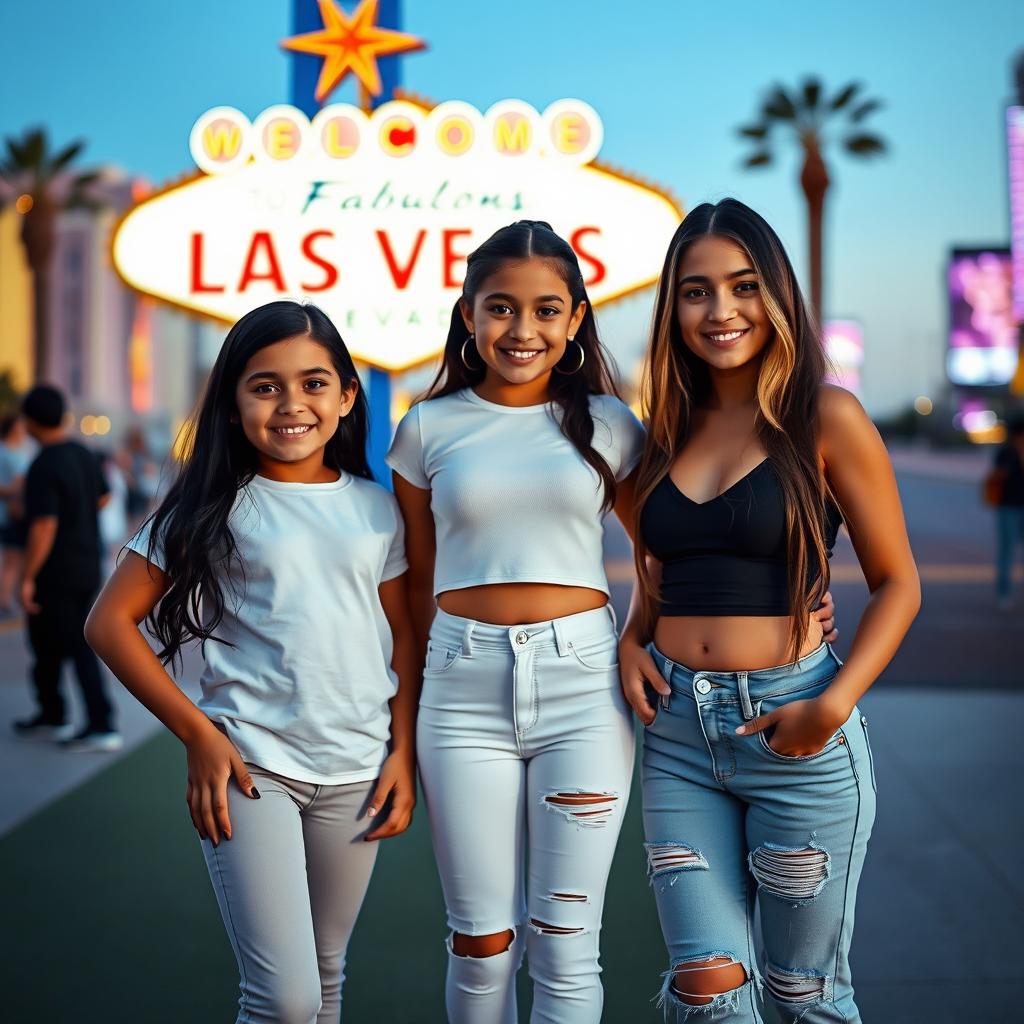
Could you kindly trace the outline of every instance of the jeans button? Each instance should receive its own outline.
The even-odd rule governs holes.
[[[528,634],[524,631],[519,631],[515,636],[515,642],[519,645],[523,645],[527,643],[529,639]]]
[[[695,686],[698,693],[704,695],[710,692],[712,685],[708,679],[704,678],[701,678],[696,681]]]

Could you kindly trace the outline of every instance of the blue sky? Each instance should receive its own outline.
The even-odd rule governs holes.
[[[867,334],[866,399],[870,410],[882,413],[941,385],[946,317],[941,271],[950,245],[1004,243],[1009,235],[1002,108],[1011,95],[1011,56],[1024,46],[1024,17],[1018,0],[861,0],[856,4],[779,0],[772,4],[621,3],[604,0],[521,0],[508,4],[404,0],[404,29],[427,39],[429,50],[403,60],[404,86],[434,100],[462,98],[483,109],[500,98],[520,97],[542,109],[555,98],[577,95],[597,108],[606,126],[602,158],[668,186],[686,205],[734,194],[762,212],[780,233],[804,276],[804,207],[796,182],[798,155],[790,146],[770,170],[743,171],[736,127],[752,119],[766,86],[817,72],[832,88],[858,78],[887,106],[868,123],[890,141],[890,155],[868,163],[834,153],[827,225],[826,314],[861,318]],[[179,0],[172,4],[119,0],[88,4],[51,0],[46,4],[5,4],[3,60],[0,64],[0,134],[9,135],[41,122],[57,144],[81,136],[89,141],[84,162],[113,163],[160,183],[188,169],[187,133],[197,115],[215,104],[235,105],[252,117],[271,103],[288,101],[288,57],[276,44],[290,32],[291,0]],[[604,333],[619,352],[634,352],[644,331],[651,299],[643,295],[603,314]]]

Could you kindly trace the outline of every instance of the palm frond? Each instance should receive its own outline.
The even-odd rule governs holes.
[[[830,105],[832,110],[835,111],[842,109],[847,106],[861,88],[860,82],[851,82],[841,90],[833,99]]]
[[[769,165],[772,160],[772,154],[767,151],[758,151],[746,158],[744,161],[743,167],[752,168]]]
[[[762,109],[762,118],[766,121],[776,120],[785,121],[794,121],[797,116],[797,108],[792,98],[781,85],[776,85],[764,103]]]
[[[23,151],[24,160],[27,168],[38,172],[43,168],[47,149],[46,135],[42,129],[35,129],[28,132],[25,137]]]
[[[802,87],[803,106],[806,111],[813,114],[817,111],[818,105],[821,95],[821,82],[817,77],[811,76],[804,80]]]
[[[844,139],[843,145],[848,152],[861,156],[879,155],[886,152],[887,147],[885,141],[879,136],[864,133],[850,136]]]
[[[56,173],[63,169],[75,160],[85,146],[84,140],[78,140],[68,145],[53,158],[50,162],[50,169],[51,173]]]
[[[883,106],[882,100],[874,99],[870,99],[861,103],[850,112],[850,120],[854,123],[859,123],[869,115]]]
[[[742,136],[753,139],[760,140],[767,138],[769,131],[769,126],[762,124],[757,125],[743,126],[738,129],[738,133]]]

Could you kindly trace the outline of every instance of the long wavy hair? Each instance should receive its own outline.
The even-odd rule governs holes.
[[[759,279],[760,293],[774,333],[762,353],[756,391],[758,436],[782,483],[786,512],[792,655],[796,659],[808,636],[808,611],[819,604],[829,582],[828,557],[824,534],[826,500],[833,499],[820,468],[818,450],[818,401],[827,366],[818,326],[803,300],[791,263],[777,234],[758,213],[731,197],[716,204],[700,204],[687,215],[670,242],[658,288],[649,350],[642,383],[642,401],[649,415],[648,438],[637,481],[637,509],[641,507],[670,468],[689,436],[693,413],[709,395],[710,385],[707,364],[692,352],[683,340],[676,312],[679,266],[689,246],[701,238],[716,236],[734,241],[746,252]],[[647,549],[638,529],[635,556],[641,594],[642,627],[648,636],[653,632],[658,594],[646,566]]]
[[[296,336],[307,336],[327,349],[344,388],[359,380],[351,357],[333,322],[315,305],[283,300],[262,305],[243,316],[229,331],[195,412],[183,430],[177,447],[186,453],[171,487],[149,520],[149,561],[161,562],[171,585],[156,608],[147,617],[147,624],[162,646],[158,656],[166,663],[178,659],[184,642],[225,642],[214,635],[223,618],[228,597],[224,585],[233,562],[245,574],[228,520],[240,490],[254,478],[258,464],[257,452],[237,421],[236,388],[243,370],[253,355],[269,345]],[[361,387],[352,408],[324,449],[324,466],[372,480],[367,458],[368,411]]]
[[[588,298],[577,255],[567,241],[562,238],[544,221],[520,220],[497,231],[469,255],[461,299],[454,304],[441,366],[423,400],[444,396],[468,387],[475,387],[485,379],[486,367],[482,362],[478,368],[469,368],[462,358],[463,347],[471,336],[465,324],[460,306],[462,300],[471,307],[482,283],[507,264],[538,258],[550,262],[567,285],[573,310],[586,301],[586,310],[574,340],[581,346],[585,358],[579,372],[553,372],[550,377],[549,398],[561,408],[560,430],[599,476],[603,487],[605,511],[615,502],[616,484],[614,474],[607,462],[593,446],[594,425],[589,402],[590,394],[618,394],[610,358],[600,341],[592,306]],[[575,354],[566,357],[570,367],[576,364]]]

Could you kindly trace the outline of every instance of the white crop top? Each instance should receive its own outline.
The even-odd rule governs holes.
[[[550,404],[514,408],[485,401],[469,388],[415,405],[400,422],[386,462],[412,486],[430,490],[436,537],[434,596],[447,591],[508,582],[538,582],[591,588],[609,594],[602,553],[603,481],[559,429],[560,407]],[[591,395],[590,405],[594,423],[593,446],[607,461],[617,481],[626,478],[639,462],[644,446],[644,428],[624,403],[610,395]]]

